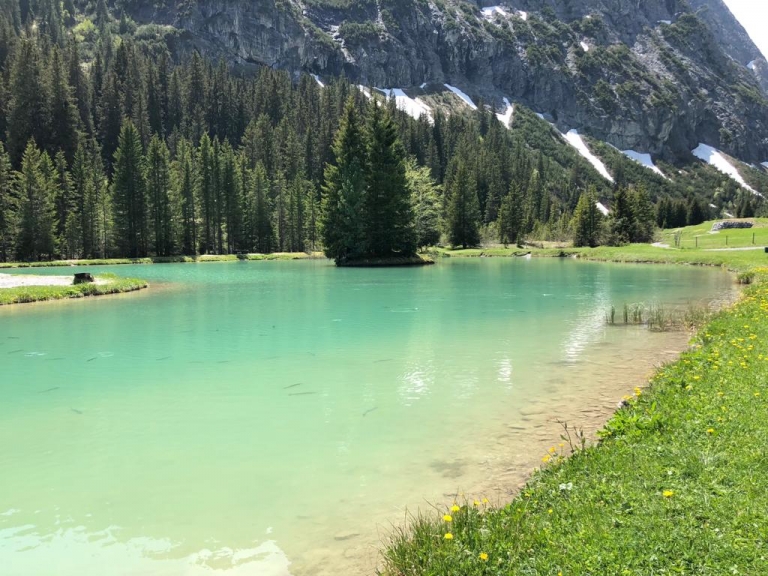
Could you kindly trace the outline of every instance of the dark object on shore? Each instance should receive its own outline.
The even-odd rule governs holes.
[[[753,227],[754,223],[746,221],[720,221],[713,224],[712,229],[713,232],[725,229],[749,229]]]
[[[86,283],[92,283],[95,281],[93,275],[90,273],[75,273],[74,276],[74,284],[76,285]]]
[[[768,247],[765,247],[765,253],[767,253],[768,255]]]

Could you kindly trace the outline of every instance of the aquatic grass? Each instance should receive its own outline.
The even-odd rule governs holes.
[[[677,330],[690,330],[702,326],[712,315],[712,311],[708,303],[689,303],[684,307],[666,307],[662,304],[653,303],[649,304],[639,303],[623,304],[623,325],[647,326],[651,331],[662,332]],[[615,320],[615,306],[612,306],[606,314],[606,324],[617,327]]]
[[[636,390],[602,430],[599,441],[565,459],[542,455],[542,466],[515,499],[501,507],[476,510],[467,508],[452,514],[451,539],[441,537],[446,528],[439,512],[420,519],[410,530],[396,530],[383,553],[383,574],[390,576],[462,575],[685,574],[766,574],[768,564],[768,448],[768,288],[763,280],[746,289],[741,301],[712,317],[680,359],[658,370],[646,390]]]
[[[38,286],[26,286],[0,289],[0,305],[7,305],[52,300],[84,297],[129,292],[145,288],[149,285],[145,280],[130,278],[122,278],[112,274],[103,274],[96,277],[96,279],[106,281],[104,284],[88,283],[74,285]]]

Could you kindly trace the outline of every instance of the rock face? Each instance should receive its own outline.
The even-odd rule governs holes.
[[[768,63],[721,0],[482,0],[476,3],[457,0],[199,0],[162,6],[145,2],[133,3],[132,16],[138,21],[172,25],[183,32],[174,47],[180,55],[193,47],[214,58],[222,57],[240,65],[264,64],[296,73],[309,72],[326,76],[344,75],[359,83],[381,87],[414,88],[426,83],[430,86],[455,85],[471,96],[500,106],[503,96],[550,116],[562,130],[575,128],[624,150],[647,152],[672,160],[683,159],[702,141],[750,163],[768,160]]]

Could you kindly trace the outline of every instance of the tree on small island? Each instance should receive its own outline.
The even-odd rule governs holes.
[[[326,165],[322,222],[324,247],[326,256],[335,260],[337,265],[346,265],[365,260],[381,261],[416,256],[417,240],[406,169],[406,156],[389,108],[373,99],[367,109],[367,124],[362,127],[353,97],[349,97],[333,145],[334,162]]]

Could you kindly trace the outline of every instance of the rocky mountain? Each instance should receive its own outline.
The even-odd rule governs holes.
[[[768,159],[768,63],[721,0],[477,0],[258,0],[189,0],[173,3],[149,3],[138,0],[125,5],[136,22],[162,24],[174,27],[177,54],[195,49],[212,58],[222,57],[240,65],[264,64],[298,73],[312,73],[324,78],[343,75],[362,85],[403,90],[402,95],[426,97],[454,85],[475,101],[491,103],[503,111],[503,98],[522,104],[550,119],[563,134],[573,129],[614,146],[674,162],[691,161],[691,153],[702,142],[755,165]]]

